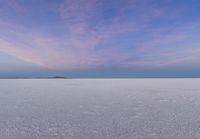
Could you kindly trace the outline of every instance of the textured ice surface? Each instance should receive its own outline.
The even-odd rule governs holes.
[[[200,138],[200,79],[71,79],[67,80],[57,79],[23,79],[0,80],[0,139],[196,139]]]

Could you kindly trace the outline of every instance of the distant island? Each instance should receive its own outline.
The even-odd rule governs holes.
[[[51,77],[47,77],[50,79],[70,79],[68,77],[60,76],[55,76]]]

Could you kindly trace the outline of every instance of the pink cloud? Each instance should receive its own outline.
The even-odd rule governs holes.
[[[19,31],[15,25],[9,25],[11,32],[10,32],[13,36],[17,36],[17,40],[13,40],[9,38],[5,37],[0,39],[0,51],[7,53],[16,57],[17,58],[29,63],[37,64],[39,67],[49,69],[82,69],[90,67],[97,67],[103,64],[104,63],[102,59],[97,56],[95,56],[89,51],[83,51],[78,48],[71,47],[71,44],[67,43],[63,43],[58,39],[54,37],[41,33],[41,31],[35,30],[27,30],[22,27],[18,27],[26,32],[27,32],[26,35]],[[66,47],[65,45],[70,45]]]

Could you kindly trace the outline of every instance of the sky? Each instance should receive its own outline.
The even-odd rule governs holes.
[[[71,77],[200,77],[200,0],[0,0],[0,77],[38,77],[55,76],[57,75]]]

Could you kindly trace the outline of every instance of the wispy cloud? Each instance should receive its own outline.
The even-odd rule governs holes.
[[[189,43],[192,45],[195,39],[194,33],[199,27],[199,21],[197,20],[190,22],[181,15],[191,10],[182,5],[176,4],[172,5],[172,1],[167,1],[123,0],[116,1],[110,0],[70,0],[58,1],[53,3],[49,3],[34,1],[27,3],[17,0],[12,0],[8,2],[0,2],[0,4],[4,4],[0,12],[0,40],[0,51],[12,55],[21,60],[38,65],[38,67],[49,69],[64,69],[69,70],[73,69],[110,68],[145,69],[151,68],[172,67],[173,63],[179,64],[183,63],[185,56],[189,64],[196,59],[200,59],[198,55],[188,51],[189,49],[197,50],[198,46],[183,45]],[[31,18],[32,17],[33,23],[26,20]],[[182,53],[173,53],[181,50]],[[13,9],[13,14],[9,9]],[[40,9],[40,13],[36,11]],[[181,22],[175,18],[182,20]],[[195,35],[200,35],[197,32]]]
[[[136,30],[136,29],[133,23],[128,22],[124,21],[119,21],[119,19],[118,19],[120,15],[113,15],[112,19],[109,19],[104,21],[100,18],[104,18],[102,14],[108,9],[103,8],[103,4],[107,2],[106,1],[90,0],[85,1],[81,0],[74,1],[68,0],[66,0],[64,4],[60,7],[60,14],[61,16],[64,20],[68,29],[68,33],[70,34],[70,39],[74,47],[80,47],[93,48],[99,44],[104,42],[108,39],[110,39],[116,35],[123,33],[130,32]],[[122,9],[121,8],[117,7],[109,7],[112,8],[118,8],[120,9],[115,9],[115,13],[109,13],[112,14],[117,14],[117,12]]]

